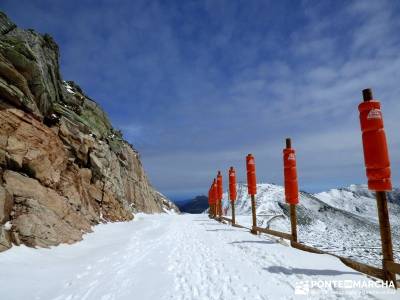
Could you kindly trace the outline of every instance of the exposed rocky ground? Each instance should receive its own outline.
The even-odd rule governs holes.
[[[168,199],[153,189],[143,169],[138,152],[122,138],[122,134],[113,128],[107,117],[98,104],[87,96],[78,85],[71,81],[63,81],[59,69],[59,50],[57,45],[48,34],[42,35],[32,30],[24,30],[19,28],[0,11],[0,251],[10,248],[12,244],[45,247],[66,243],[71,243],[81,240],[84,233],[91,231],[91,226],[102,222],[131,220],[135,212],[155,213],[171,210],[179,211]]]

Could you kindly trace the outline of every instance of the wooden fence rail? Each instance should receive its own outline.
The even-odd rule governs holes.
[[[352,259],[324,251],[317,248],[300,243],[298,241],[294,241],[291,234],[286,233],[266,228],[256,227],[249,228],[236,223],[231,226],[248,229],[254,231],[258,233],[263,233],[271,235],[288,240],[289,240],[292,247],[300,250],[312,253],[320,254],[324,254],[336,257],[343,263],[347,266],[357,271],[381,280],[385,280],[384,270],[380,268],[372,266],[359,262],[355,261]],[[387,262],[386,267],[389,271],[393,273],[400,274],[400,264],[392,262]],[[232,224],[232,219],[225,217],[215,218],[218,222],[224,220]],[[400,287],[400,280],[395,281],[396,287]]]

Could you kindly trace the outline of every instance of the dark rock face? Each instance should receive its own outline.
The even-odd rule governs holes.
[[[12,243],[46,247],[63,243],[70,243],[80,240],[85,232],[91,232],[91,226],[102,222],[131,220],[135,212],[153,213],[174,210],[179,211],[170,201],[152,188],[142,166],[138,152],[122,138],[121,133],[113,128],[106,115],[95,101],[86,96],[80,87],[72,81],[62,81],[59,69],[59,50],[57,45],[49,35],[42,35],[30,30],[18,29],[2,12],[0,14],[0,251],[10,248]]]
[[[8,18],[4,13],[0,11],[0,34],[3,35],[7,33],[13,29],[16,28],[16,25],[10,20]]]
[[[180,210],[180,211],[193,214],[199,214],[204,212],[208,207],[208,199],[206,196],[202,195],[201,196],[197,196],[193,199],[186,201],[182,204],[178,206]]]

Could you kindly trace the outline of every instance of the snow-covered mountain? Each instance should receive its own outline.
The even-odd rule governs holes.
[[[370,191],[366,185],[351,185],[346,188],[332,189],[326,192],[315,194],[315,196],[333,207],[340,208],[360,216],[372,219],[378,221],[375,196],[374,192]],[[394,189],[392,192],[388,193],[389,207],[393,215],[398,216],[398,212],[400,211],[400,189]],[[396,218],[392,221],[399,221]]]
[[[300,191],[300,202],[297,208],[298,220],[298,235],[300,241],[327,251],[332,252],[364,262],[380,266],[380,239],[375,196],[363,185],[352,185],[347,188],[333,189],[326,192],[315,194]],[[256,195],[258,225],[286,232],[290,232],[289,208],[284,199],[284,190],[282,186],[267,183],[257,184],[257,197]],[[400,189],[395,189],[389,196],[389,210],[395,255],[400,260],[400,204]],[[250,198],[247,193],[247,185],[239,183],[237,187],[238,191],[238,198],[235,206],[238,219],[243,225],[251,223],[251,205]],[[224,193],[223,198],[226,205],[228,194]]]

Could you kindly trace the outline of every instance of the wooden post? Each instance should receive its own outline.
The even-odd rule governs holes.
[[[235,225],[235,201],[233,200],[231,200],[231,204],[232,216],[232,225]]]
[[[290,204],[290,213],[291,227],[291,231],[292,241],[297,242],[297,218],[296,209],[296,205],[292,204]]]
[[[377,205],[379,222],[381,239],[383,259],[382,262],[384,272],[385,280],[388,281],[393,281],[396,287],[396,275],[388,270],[386,264],[389,262],[394,262],[392,241],[391,234],[391,230],[388,211],[387,202],[387,197],[386,192],[382,191],[377,191],[376,194]]]
[[[252,226],[251,233],[253,234],[257,234],[257,230],[255,228],[257,227],[256,214],[256,208],[255,195],[252,194],[251,197],[252,216]]]
[[[385,281],[392,281],[396,287],[396,275],[388,270],[386,263],[394,261],[393,256],[393,250],[390,224],[387,203],[387,196],[385,191],[376,191],[376,196],[378,215],[379,221],[382,251],[383,258],[382,263],[384,274]],[[362,92],[364,101],[368,101],[373,100],[373,94],[371,89],[364,89]]]
[[[228,192],[229,198],[231,201],[232,221],[232,226],[235,226],[235,202],[237,198],[236,178],[236,172],[233,166],[232,165],[229,169],[228,173],[229,183],[229,190]]]

